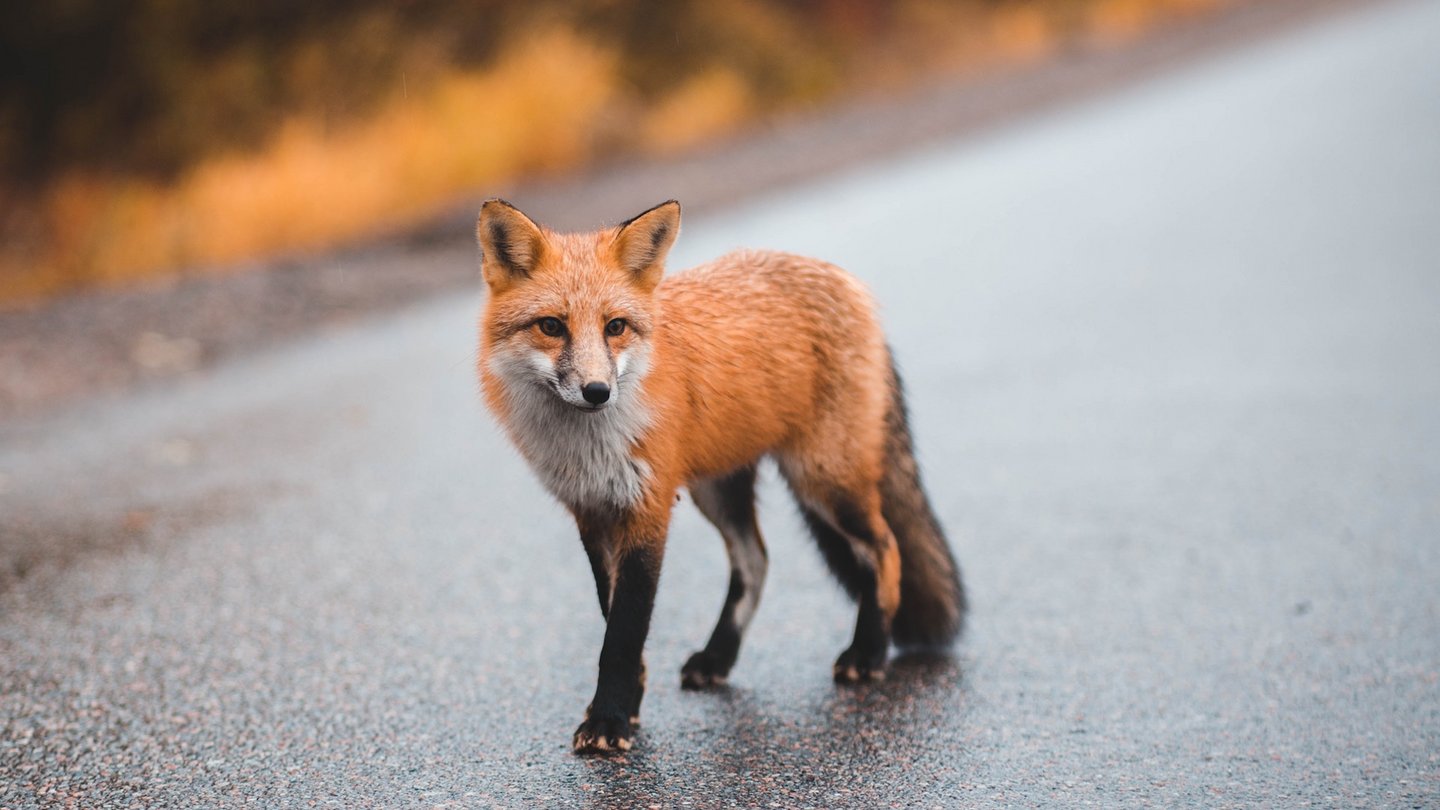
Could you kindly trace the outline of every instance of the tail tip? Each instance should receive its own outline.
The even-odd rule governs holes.
[[[907,649],[944,649],[956,642],[964,632],[967,607],[962,592],[955,601],[943,605],[933,604],[924,609],[907,611],[903,602],[892,626],[892,637],[896,646]]]

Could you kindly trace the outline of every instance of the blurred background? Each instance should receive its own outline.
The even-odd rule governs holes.
[[[24,0],[0,4],[0,807],[390,807],[883,806],[1440,807],[1440,223],[1440,0],[736,0],[729,2],[414,0]],[[571,519],[549,499],[476,396],[474,327],[482,293],[472,228],[480,199],[498,193],[556,229],[596,228],[674,196],[686,206],[674,270],[745,245],[811,254],[847,268],[873,289],[905,381],[925,483],[964,569],[975,612],[953,656],[909,657],[872,691],[836,691],[829,672],[855,620],[768,465],[762,467],[761,520],[773,559],[765,596],[730,687],[710,696],[681,693],[677,670],[712,627],[727,586],[724,546],[690,505],[677,505],[648,653],[651,676],[642,741],[627,761],[580,763],[567,745],[593,684],[602,620]]]
[[[0,308],[12,308],[71,291],[179,273],[233,268],[246,259],[320,249],[405,231],[521,179],[554,176],[620,160],[675,155],[788,116],[949,78],[1053,58],[1069,50],[1126,42],[1167,23],[1195,17],[1242,0],[691,0],[657,3],[636,0],[501,2],[494,0],[342,0],[299,4],[278,0],[178,3],[170,0],[7,3],[0,12]]]

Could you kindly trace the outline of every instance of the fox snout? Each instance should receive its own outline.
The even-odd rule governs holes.
[[[560,356],[557,366],[560,396],[570,404],[584,410],[599,410],[610,404],[614,393],[616,378],[615,359],[604,340],[587,340],[585,335],[576,333]]]
[[[616,391],[613,376],[588,377],[584,373],[560,373],[556,389],[561,399],[580,410],[589,412],[602,410],[614,403]]]

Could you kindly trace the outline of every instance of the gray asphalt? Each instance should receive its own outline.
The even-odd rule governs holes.
[[[441,300],[225,366],[178,384],[0,428],[0,806],[757,806],[1437,806],[1440,795],[1440,52],[1440,2],[1387,3],[1077,106],[688,221],[673,261],[678,267],[742,244],[808,252],[847,266],[873,284],[908,381],[922,463],[974,597],[970,632],[953,654],[898,661],[889,681],[869,689],[836,689],[828,673],[853,618],[770,474],[762,496],[772,578],[729,688],[702,696],[679,691],[678,667],[707,634],[727,584],[721,544],[688,503],[677,509],[648,654],[652,680],[638,750],[618,761],[577,760],[567,743],[591,690],[602,629],[584,557],[568,523],[481,411],[471,370],[479,295]]]

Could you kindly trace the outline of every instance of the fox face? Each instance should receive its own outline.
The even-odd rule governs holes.
[[[597,413],[615,405],[633,391],[647,369],[654,325],[653,292],[663,273],[663,259],[678,232],[679,206],[671,200],[612,229],[586,234],[556,234],[541,227],[507,203],[492,199],[483,206],[476,232],[483,252],[482,271],[492,296],[486,325],[488,364],[507,384],[539,386],[581,413]]]
[[[646,371],[653,320],[647,295],[639,294],[615,272],[603,266],[575,269],[576,262],[568,262],[559,269],[544,269],[511,294],[496,297],[491,329],[498,330],[492,353],[492,363],[509,384],[528,384],[541,386],[566,404],[585,413],[595,413],[618,404]]]
[[[482,271],[490,293],[481,330],[481,374],[487,398],[502,415],[502,423],[552,494],[573,507],[590,510],[628,506],[642,497],[651,469],[631,452],[652,421],[642,387],[649,366],[657,320],[653,293],[663,273],[663,260],[679,229],[679,206],[674,201],[657,206],[615,228],[584,234],[556,234],[539,226],[508,204],[494,199],[483,206],[476,231],[482,251]]]

